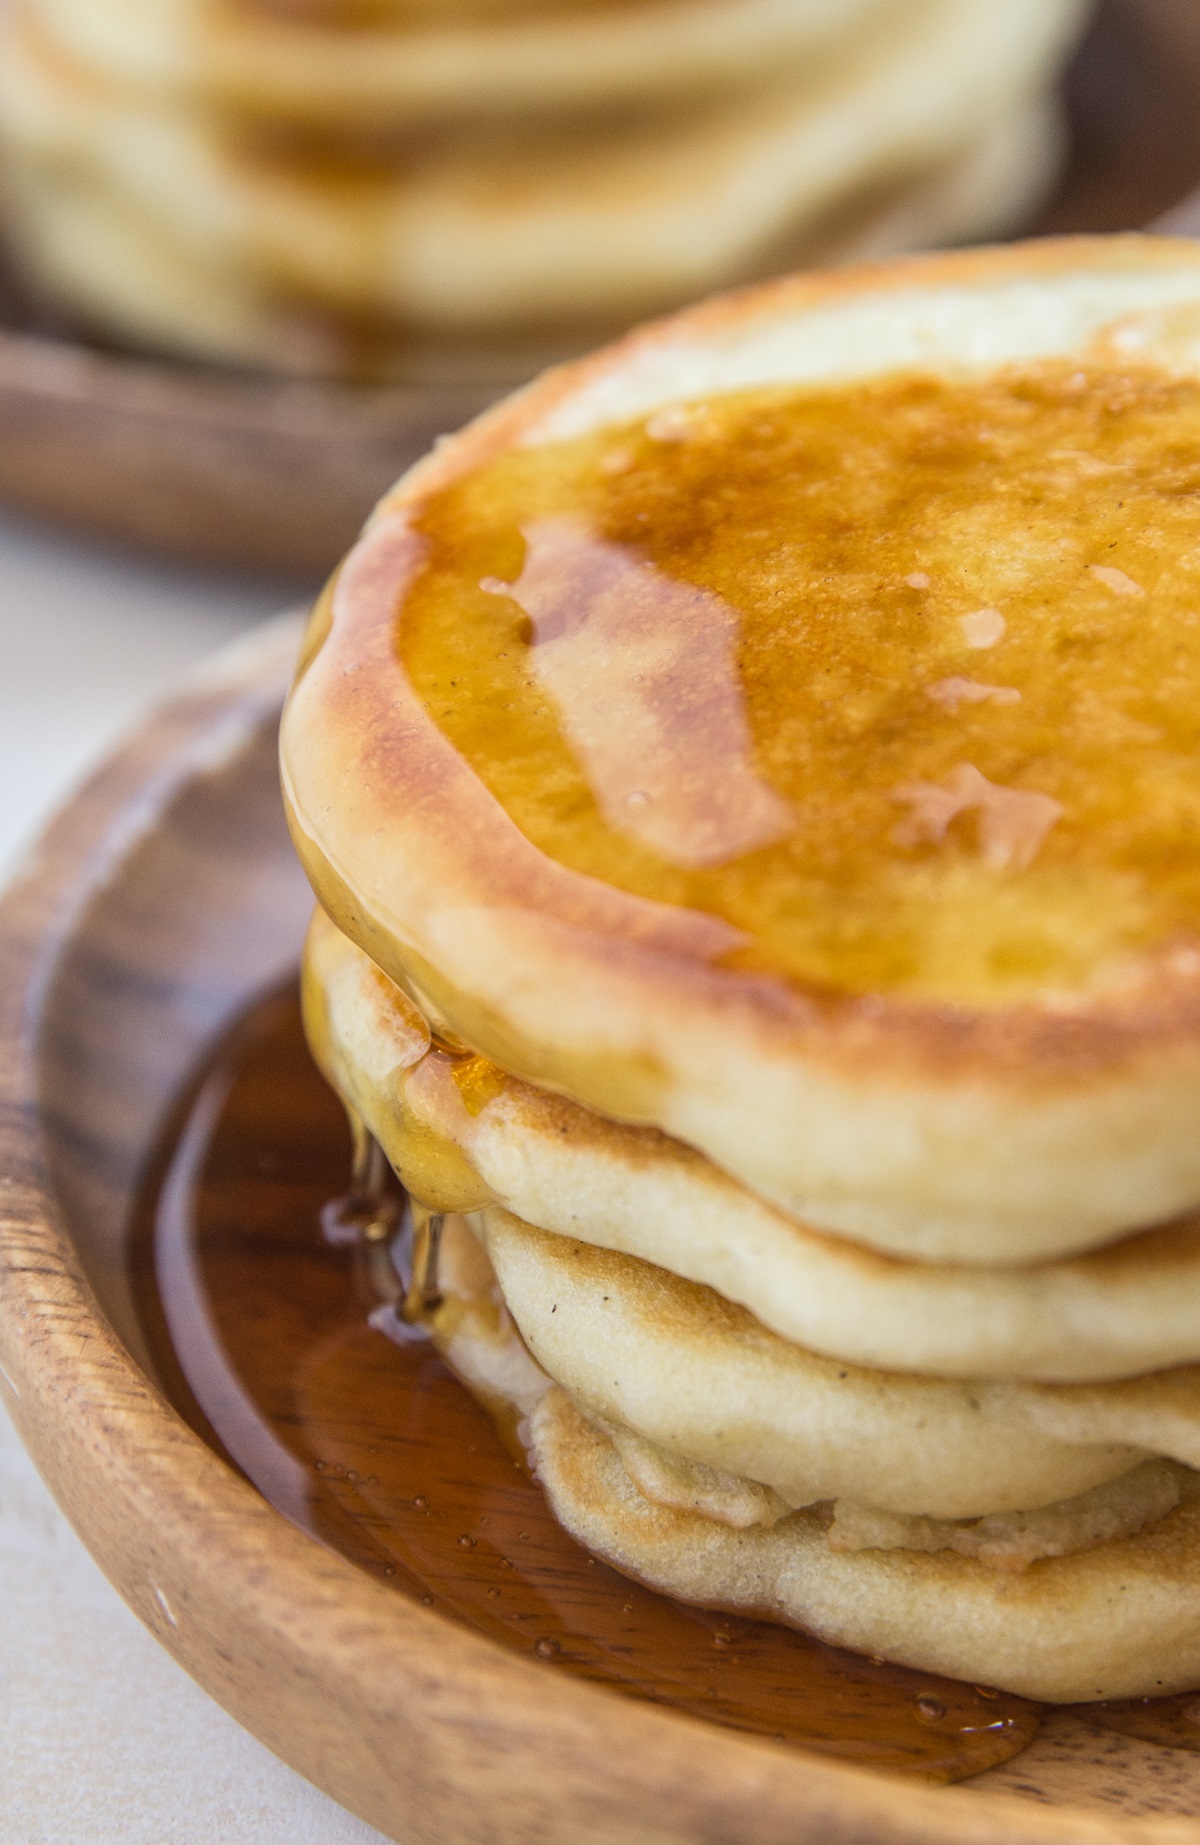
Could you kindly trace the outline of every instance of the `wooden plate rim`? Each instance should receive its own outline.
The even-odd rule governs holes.
[[[799,1753],[584,1684],[512,1655],[376,1582],[292,1526],[202,1443],[160,1394],[111,1329],[82,1273],[48,1173],[48,1111],[39,1095],[38,1050],[47,989],[93,895],[119,872],[132,844],[160,821],[175,796],[218,755],[233,756],[275,719],[297,638],[294,620],[262,630],[135,731],[52,822],[0,904],[0,1395],[63,1510],[102,1568],[156,1637],[237,1719],[317,1784],[389,1835],[413,1841],[680,1841],[719,1845],[937,1845],[1196,1845],[1190,1821],[1116,1818],[955,1789],[933,1789]],[[317,1724],[301,1722],[306,1700],[322,1714]]]

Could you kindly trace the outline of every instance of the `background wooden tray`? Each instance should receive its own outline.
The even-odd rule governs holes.
[[[936,1789],[842,1766],[605,1691],[495,1645],[361,1571],[288,1523],[188,1428],[153,1383],[129,1284],[125,1246],[132,1198],[169,1099],[200,1053],[253,996],[294,966],[311,899],[282,825],[274,733],[298,632],[294,622],[259,632],[133,738],[55,822],[24,877],[0,904],[0,1395],[68,1516],[116,1587],[163,1644],[242,1723],[317,1785],[406,1845],[920,1845],[1199,1845],[1200,1757],[1101,1732],[1077,1716],[1056,1714],[1027,1753],[959,1788]]]
[[[494,387],[356,389],[225,373],[92,346],[38,325],[11,287],[0,292],[0,500],[106,537],[182,556],[310,578],[328,571],[348,545],[373,502],[438,433],[457,427],[495,396]],[[1100,231],[1146,227],[1174,209],[1200,185],[1200,7],[1195,0],[1101,0],[1094,27],[1065,80],[1075,148],[1065,182],[1033,231]],[[1170,227],[1200,230],[1200,199]]]

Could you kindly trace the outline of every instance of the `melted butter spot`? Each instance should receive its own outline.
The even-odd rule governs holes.
[[[1120,596],[1140,596],[1145,593],[1141,586],[1119,569],[1102,565],[1090,565],[1087,573],[1113,593]]]
[[[997,644],[1005,635],[1007,626],[1005,618],[999,609],[992,607],[984,607],[961,617],[960,624],[966,644],[975,649],[987,649]]]
[[[894,789],[893,799],[910,806],[910,815],[892,832],[896,843],[906,847],[943,841],[950,823],[961,814],[977,812],[981,855],[990,869],[1027,869],[1064,810],[1059,802],[1041,792],[1004,787],[989,781],[971,764],[960,764],[943,786],[917,781]]]
[[[990,685],[959,676],[952,676],[929,685],[926,689],[927,695],[934,703],[951,712],[955,712],[960,704],[990,702],[998,704],[1015,704],[1020,702],[1022,693],[1014,687]]]

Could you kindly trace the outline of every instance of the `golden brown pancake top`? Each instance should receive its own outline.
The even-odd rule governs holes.
[[[436,493],[416,513],[424,560],[398,609],[396,642],[406,673],[432,719],[527,837],[552,860],[634,894],[719,917],[743,934],[725,963],[819,988],[991,1006],[1059,990],[1120,988],[1167,955],[1186,960],[1200,945],[1200,382],[1123,361],[1111,341],[1093,363],[1049,361],[954,379],[904,375],[822,390],[778,388],[715,398],[567,442],[510,449]]]

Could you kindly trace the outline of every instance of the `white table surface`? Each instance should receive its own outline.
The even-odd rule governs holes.
[[[373,1845],[381,1836],[342,1810],[268,1753],[189,1680],[121,1602],[66,1525],[0,1410],[0,1838],[4,1845]],[[0,517],[0,879],[43,819],[123,730],[206,654],[300,596],[296,588],[147,563]]]

